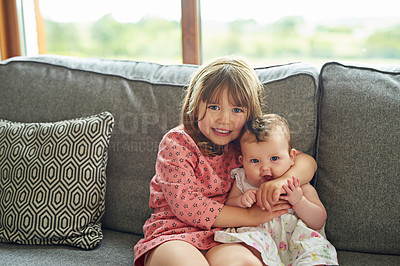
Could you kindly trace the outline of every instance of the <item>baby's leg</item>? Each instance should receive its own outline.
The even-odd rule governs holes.
[[[260,254],[257,250],[253,253],[248,247],[238,243],[228,243],[226,244],[221,244],[216,246],[212,248],[207,252],[206,257],[211,266],[242,265],[250,265],[259,266],[263,265],[261,257],[255,254]]]
[[[178,240],[174,240],[163,243],[159,246],[150,252],[147,257],[145,262],[145,266],[173,266],[186,265],[203,266],[209,265],[202,252],[192,245],[186,242]]]

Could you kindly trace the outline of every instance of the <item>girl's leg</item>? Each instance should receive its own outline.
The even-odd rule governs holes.
[[[250,265],[259,266],[263,265],[261,257],[256,255],[257,253],[256,251],[254,252],[248,247],[238,243],[228,243],[222,244],[216,246],[212,248],[206,253],[206,257],[208,261],[211,266],[217,266],[221,265],[223,266],[228,265],[232,266],[237,265]]]
[[[186,242],[178,240],[173,240],[164,243],[159,246],[151,251],[148,255],[145,262],[145,266],[173,266],[186,265],[203,266],[209,265],[203,254],[197,248],[190,244]]]

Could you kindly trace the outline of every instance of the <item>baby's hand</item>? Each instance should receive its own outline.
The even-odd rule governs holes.
[[[257,190],[255,189],[248,189],[241,197],[241,203],[243,207],[251,207],[256,201],[256,196]]]
[[[285,190],[286,194],[287,195],[282,195],[281,194],[280,199],[287,200],[292,206],[299,202],[302,198],[303,196],[303,192],[300,186],[300,182],[298,178],[292,177],[292,182],[289,180],[287,181],[288,185],[283,185],[283,189]]]

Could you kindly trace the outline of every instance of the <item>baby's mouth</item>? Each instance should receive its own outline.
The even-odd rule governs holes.
[[[263,178],[264,182],[270,181],[275,179],[271,176],[273,175],[264,175]]]

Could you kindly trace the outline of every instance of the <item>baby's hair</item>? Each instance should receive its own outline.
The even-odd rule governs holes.
[[[240,144],[244,143],[261,142],[267,141],[272,133],[279,133],[275,131],[279,130],[281,134],[284,134],[288,141],[289,147],[289,152],[292,147],[291,135],[290,132],[289,125],[286,119],[279,115],[275,114],[264,114],[264,115],[257,117],[254,119],[247,122],[244,127],[240,139]]]
[[[254,70],[243,58],[234,56],[228,56],[215,59],[205,64],[196,71],[192,77],[186,91],[186,96],[183,102],[182,115],[182,123],[186,132],[191,136],[204,154],[209,155],[215,155],[213,145],[200,131],[197,124],[203,117],[198,117],[199,111],[198,109],[201,102],[204,102],[207,106],[209,102],[217,102],[221,96],[225,88],[228,88],[230,97],[229,101],[236,106],[247,108],[247,121],[262,114],[262,86]]]

